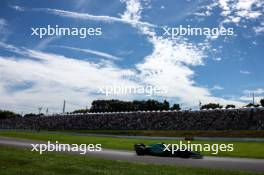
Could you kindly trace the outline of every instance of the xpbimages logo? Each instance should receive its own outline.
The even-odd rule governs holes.
[[[45,36],[77,36],[80,38],[86,38],[89,36],[98,36],[102,35],[102,28],[100,27],[95,28],[91,27],[87,28],[87,27],[76,28],[76,27],[69,28],[71,27],[60,27],[57,25],[56,25],[53,27],[49,25],[46,26],[48,27],[43,27],[31,28],[32,33],[31,34],[32,36],[36,36],[40,38],[42,38]]]
[[[163,151],[167,151],[173,153],[171,154],[175,154],[179,151],[187,151],[204,152],[211,152],[211,154],[217,154],[220,152],[230,152],[234,151],[234,144],[204,144],[192,143],[189,141],[186,142],[188,143],[183,143],[181,140],[179,144],[164,144],[163,143],[164,149]]]
[[[60,143],[57,141],[54,143],[50,143],[52,142],[48,141],[47,144],[31,144],[32,148],[31,151],[35,151],[40,153],[41,154],[44,152],[50,152],[54,151],[59,152],[78,152],[81,154],[86,154],[88,150],[89,151],[93,151],[92,152],[96,151],[97,152],[102,150],[102,148],[101,144],[79,144],[81,145],[75,144],[64,144]]]
[[[108,86],[98,87],[98,91],[96,91],[100,94],[104,94],[107,96],[111,95],[115,95],[120,94],[118,95],[131,94],[139,94],[148,96],[159,95],[168,93],[168,91],[166,87],[162,87],[147,85],[146,86],[140,85],[135,86],[117,85],[110,85]]]
[[[225,27],[214,28],[202,27],[204,28],[198,27],[191,27],[190,25],[184,26],[180,25],[179,27],[163,27],[163,36],[168,37],[174,39],[178,36],[186,36],[184,35],[193,36],[209,36],[213,37],[222,36],[230,36],[234,34],[234,32],[233,28],[223,28]]]

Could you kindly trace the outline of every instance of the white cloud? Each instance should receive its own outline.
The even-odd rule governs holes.
[[[221,61],[223,59],[219,57],[216,58],[211,58],[215,61]]]
[[[72,3],[75,5],[75,9],[80,10],[90,4],[92,2],[89,0],[77,0]]]
[[[1,18],[0,19],[0,36],[2,34],[4,30],[7,30],[5,29],[7,25],[7,21],[5,19]]]
[[[42,8],[36,8],[35,11],[41,11],[56,15],[63,17],[73,18],[74,19],[89,20],[107,22],[111,23],[114,22],[119,22],[128,24],[133,25],[140,25],[152,27],[155,27],[155,25],[145,22],[136,21],[136,17],[134,17],[129,20],[124,18],[124,19],[119,18],[110,16],[105,16],[101,15],[101,16],[89,14],[90,13],[83,13],[68,11],[58,9]],[[133,10],[132,8],[131,10]]]
[[[219,85],[215,85],[215,86],[210,89],[213,90],[223,90],[224,88],[223,87]]]
[[[15,110],[19,106],[21,110],[33,110],[41,105],[44,107],[51,107],[57,110],[61,108],[61,104],[64,99],[70,102],[70,109],[77,108],[88,105],[93,99],[104,98],[106,97],[93,94],[98,91],[98,86],[121,85],[134,86],[140,84],[147,84],[160,87],[165,87],[169,92],[162,97],[169,98],[179,99],[179,103],[191,106],[197,105],[200,100],[202,103],[215,102],[224,104],[233,103],[231,104],[242,105],[237,101],[227,100],[223,98],[213,96],[208,88],[199,87],[193,79],[196,74],[191,68],[194,66],[201,66],[206,56],[203,45],[195,45],[180,38],[173,40],[167,38],[159,37],[156,33],[151,24],[140,21],[143,8],[138,0],[132,0],[128,1],[123,1],[126,5],[126,11],[122,14],[120,18],[108,16],[97,16],[84,13],[80,13],[54,9],[36,9],[60,16],[78,19],[108,22],[118,22],[127,23],[138,29],[139,32],[146,37],[149,42],[153,45],[153,49],[151,53],[144,57],[142,61],[136,64],[134,69],[124,69],[119,67],[112,62],[105,62],[91,63],[87,61],[66,57],[61,55],[43,52],[24,48],[20,48],[0,42],[0,47],[21,55],[15,58],[9,57],[0,57],[0,73],[1,77],[0,86],[1,105],[5,105]],[[10,86],[17,86],[23,83],[25,84],[30,81],[32,87],[16,91],[7,92]],[[127,99],[134,98],[132,96],[120,96],[114,98]],[[80,48],[71,48],[79,51],[83,51],[91,53],[91,50],[80,50]],[[102,52],[92,52],[95,54],[102,54]],[[137,78],[137,82],[131,80]],[[108,54],[107,57],[112,56]],[[30,106],[23,106],[26,104]]]
[[[112,60],[119,60],[122,59],[118,57],[110,54],[108,53],[103,52],[89,49],[85,49],[73,47],[65,46],[53,46],[56,47],[63,48],[72,50],[85,53],[96,55],[98,56]]]
[[[236,99],[247,103],[253,103],[253,97],[249,95],[245,96],[247,95],[243,96],[239,97],[239,99]],[[254,96],[254,102],[255,104],[259,104],[260,100],[263,99],[263,96]]]
[[[255,19],[261,16],[262,15],[262,11],[263,7],[262,6],[263,2],[260,0],[240,0],[236,1],[232,0],[219,0],[219,7],[222,8],[222,15],[226,17],[227,17],[226,23],[227,22],[232,22],[237,23],[239,22],[241,18],[248,19]],[[258,7],[257,9],[255,8]],[[261,8],[262,8],[262,9],[258,9]]]
[[[241,75],[242,74],[246,74],[247,75],[251,74],[251,72],[244,70],[240,70]]]
[[[0,28],[1,30],[3,26],[4,28],[7,24],[7,21],[5,20],[6,19],[0,18]]]
[[[259,35],[259,34],[263,34],[264,32],[264,22],[262,22],[260,26],[254,27],[253,26],[253,31],[254,29],[255,33]]]
[[[13,5],[9,6],[9,7],[17,11],[22,12],[26,10],[25,8],[17,5]]]
[[[230,1],[231,0],[219,0],[219,5],[222,9],[226,11],[230,10],[230,8],[228,4]]]
[[[254,102],[255,104],[259,104],[261,99],[264,99],[264,89],[260,88],[253,90],[244,90],[243,92],[244,96],[243,94],[239,99],[239,100],[244,101],[249,103],[253,103],[253,93],[254,95]]]
[[[257,32],[255,33],[259,34],[263,32],[263,27],[259,26],[259,23],[263,23],[264,1],[262,0],[214,0],[214,1],[206,5],[199,7],[197,12],[194,13],[194,15],[199,16],[198,20],[202,17],[210,16],[212,14],[213,10],[216,10],[216,8],[220,8],[220,14],[221,16],[219,26],[222,26],[226,24],[232,23],[238,26],[244,26],[244,22],[250,21],[254,22],[256,26],[252,28]]]
[[[194,18],[199,21],[203,21],[205,17],[211,16],[213,14],[212,11],[217,5],[218,7],[218,2],[211,2],[213,3],[208,3],[208,4],[203,6],[199,5],[198,4],[197,8],[193,9],[193,12],[189,13],[189,14],[193,15],[198,17]],[[202,2],[201,0],[200,4]]]
[[[197,46],[193,44],[187,42],[181,38],[174,40],[157,36],[157,35],[153,29],[146,26],[136,26],[139,31],[146,35],[149,42],[153,45],[153,49],[152,53],[146,56],[142,62],[137,64],[136,67],[141,73],[140,75],[142,80],[149,84],[165,87],[168,91],[165,97],[177,98],[182,103],[192,106],[198,104],[199,99],[200,100],[206,103],[209,102],[217,102],[226,104],[231,103],[240,104],[237,102],[230,101],[217,97],[213,97],[208,89],[200,87],[198,87],[192,79],[195,74],[193,70],[191,70],[189,66],[194,66],[203,65],[203,60],[206,56],[203,51],[204,46],[202,45]],[[140,7],[131,11],[128,6],[125,14],[128,14],[125,16],[140,16],[142,11]]]
[[[212,15],[212,12],[208,10],[204,12],[198,12],[192,14],[194,15],[203,17]]]
[[[6,40],[7,37],[10,33],[11,32],[7,29],[8,23],[4,18],[0,18],[0,41],[2,41]]]
[[[39,50],[43,50],[54,41],[59,39],[62,37],[59,36],[55,36],[57,37],[48,37],[42,40],[41,41],[35,48],[35,49]]]
[[[230,20],[234,23],[239,23],[241,19],[241,17],[235,17]]]
[[[258,27],[254,27],[254,30],[257,34],[264,33],[264,26],[260,26]]]
[[[253,90],[245,90],[244,89],[243,94],[253,94],[260,95],[264,94],[264,89],[260,88]]]
[[[0,47],[20,55],[19,57],[0,57],[0,95],[1,97],[0,104],[8,109],[28,111],[33,111],[40,106],[53,108],[53,112],[59,112],[63,100],[65,99],[71,104],[68,104],[68,110],[79,108],[90,104],[93,99],[106,97],[96,94],[98,91],[98,87],[114,85],[135,86],[138,84],[126,77],[134,76],[134,71],[127,69],[122,69],[109,62],[98,62],[97,64],[60,55],[22,48],[18,48],[1,42]],[[26,84],[30,81],[31,87],[24,89],[10,90],[10,87],[18,87],[22,84]],[[123,98],[126,96],[115,96],[114,98]],[[113,98],[112,95],[107,98]],[[133,97],[127,96],[128,99]]]
[[[121,2],[126,3],[126,11],[121,15],[121,19],[128,21],[138,21],[136,22],[140,21],[141,17],[141,13],[142,9],[140,2],[141,1],[135,0],[121,0]]]

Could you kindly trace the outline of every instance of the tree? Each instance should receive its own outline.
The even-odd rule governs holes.
[[[164,104],[162,104],[155,100],[147,100],[145,105],[146,105],[143,110],[151,110],[149,111],[156,110],[161,110],[161,109],[163,105]]]
[[[236,106],[232,104],[228,104],[228,106],[227,104],[225,108],[227,109],[231,108],[235,108]]]
[[[206,104],[202,106],[201,105],[201,109],[212,109],[220,108],[224,107],[219,104],[213,103],[208,103],[210,104]]]
[[[173,107],[172,105],[171,110],[181,110],[180,105],[178,104],[173,104]]]
[[[260,102],[261,106],[264,107],[264,99],[261,99]]]
[[[29,114],[25,114],[24,117],[24,118],[29,117],[37,117],[44,116],[44,114],[43,113],[37,114],[31,113],[27,113]]]
[[[79,110],[75,110],[72,112],[73,114],[78,113],[88,113],[89,111],[89,109],[77,109]]]
[[[169,101],[168,103],[165,99],[163,103],[156,100],[146,100],[148,101],[142,100],[140,101],[138,100],[130,102],[132,101],[111,100],[96,100],[92,102],[92,103],[90,111],[93,112],[112,112],[131,111],[151,111],[156,110],[154,111],[161,110],[169,110]]]
[[[261,105],[258,104],[254,105],[256,104],[250,103],[245,106],[246,107],[259,107]]]
[[[165,99],[163,103],[163,110],[169,110],[170,108],[170,106],[169,101],[168,103]]]
[[[0,110],[0,119],[5,119],[14,117],[18,117],[21,116],[11,111]]]

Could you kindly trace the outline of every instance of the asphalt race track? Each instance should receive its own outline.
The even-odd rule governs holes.
[[[133,162],[140,162],[156,164],[176,165],[181,166],[201,167],[206,168],[218,168],[232,170],[242,170],[260,172],[264,172],[264,159],[259,159],[237,158],[226,158],[208,157],[204,157],[204,159],[193,159],[171,158],[164,157],[142,156],[137,156],[134,152],[130,151],[122,151],[114,150],[104,149],[99,152],[87,152],[86,156],[91,156],[101,158],[112,160],[121,160]],[[34,141],[3,137],[0,137],[0,145],[4,145],[8,146],[26,148],[31,148],[33,147],[29,144],[48,143],[46,142]],[[80,154],[77,152],[66,152],[72,154]]]

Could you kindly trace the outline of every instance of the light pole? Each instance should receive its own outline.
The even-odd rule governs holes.
[[[43,107],[40,107],[38,108],[39,114],[40,116],[42,108]]]
[[[255,96],[253,92],[252,94],[252,100],[254,106],[255,104]]]
[[[65,113],[66,101],[64,99],[63,104],[63,108],[62,113],[64,114]]]

